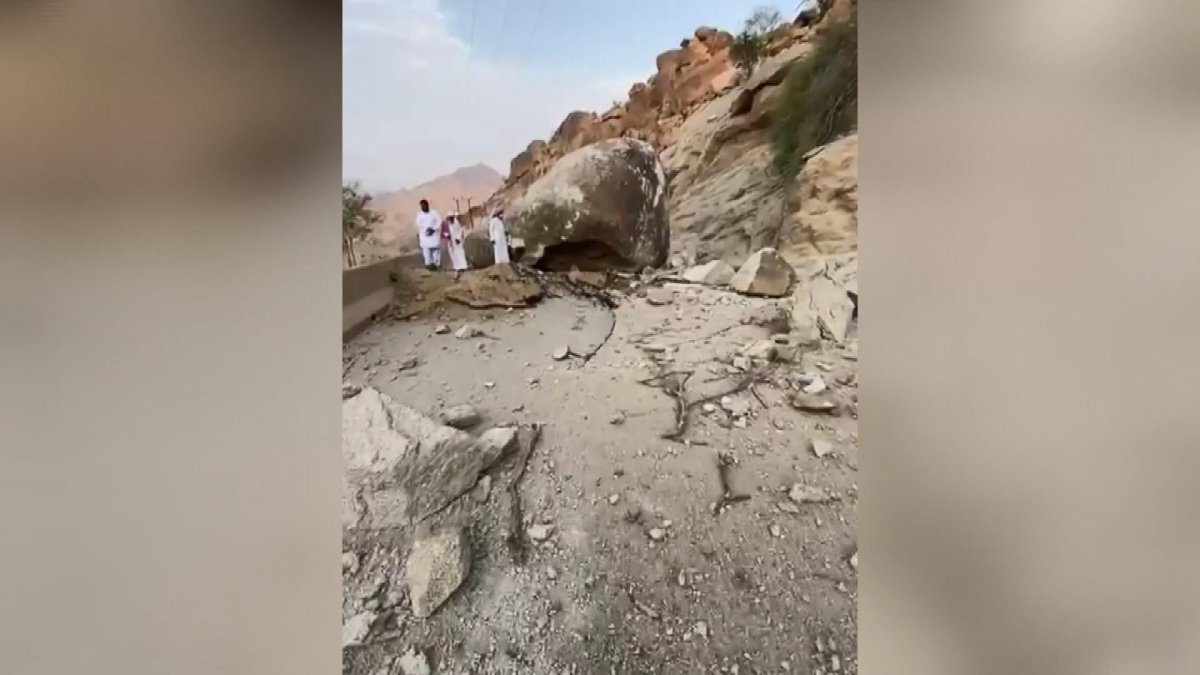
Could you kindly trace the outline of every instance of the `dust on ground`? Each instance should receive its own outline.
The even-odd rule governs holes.
[[[372,388],[432,417],[449,407],[470,404],[484,416],[480,427],[543,424],[518,489],[525,527],[549,525],[546,541],[531,543],[524,563],[504,544],[511,528],[508,486],[520,470],[518,452],[491,469],[480,486],[422,525],[421,532],[457,526],[466,529],[472,549],[469,577],[430,618],[417,619],[406,601],[402,569],[416,533],[403,529],[346,533],[346,549],[355,559],[345,574],[344,622],[370,608],[379,615],[366,639],[345,648],[346,673],[405,673],[414,666],[400,655],[414,652],[436,673],[856,673],[857,336],[853,329],[843,346],[827,341],[792,362],[754,362],[740,353],[747,344],[770,338],[768,325],[781,300],[749,297],[702,285],[632,281],[612,309],[594,299],[563,293],[528,308],[475,310],[442,301],[451,275],[420,271],[401,281],[393,314],[354,337],[344,346],[344,381]],[[664,373],[675,383],[685,379],[685,401],[715,397],[691,407],[679,442],[661,437],[677,423],[675,403],[653,378]],[[788,404],[788,397],[816,380],[840,406],[835,415],[804,412]],[[745,388],[725,398],[718,395],[741,384]]]

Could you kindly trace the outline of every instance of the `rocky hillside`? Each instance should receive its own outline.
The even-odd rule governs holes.
[[[735,66],[731,54],[732,34],[709,27],[700,27],[677,48],[663,52],[656,59],[657,72],[649,80],[632,85],[627,101],[603,113],[572,111],[548,140],[535,140],[511,161],[508,178],[487,204],[513,204],[564,155],[591,143],[619,136],[648,141],[657,150],[670,178],[669,209],[672,259],[681,265],[721,258],[736,267],[758,248],[774,247],[793,264],[811,255],[854,251],[857,247],[857,135],[850,135],[814,152],[796,179],[783,179],[774,168],[768,135],[773,111],[788,72],[814,49],[814,41],[834,22],[846,20],[857,4],[852,0],[832,0],[818,16],[804,15],[772,34],[763,51],[765,57],[747,78]]]
[[[404,249],[409,243],[413,221],[420,198],[429,200],[433,208],[444,214],[455,209],[454,199],[470,197],[473,204],[481,203],[504,183],[504,177],[489,166],[482,163],[461,168],[450,174],[439,177],[411,188],[373,195],[372,206],[384,216],[383,222],[377,225],[373,233],[373,238],[380,243],[389,244],[394,242]],[[410,243],[415,247],[415,241]]]

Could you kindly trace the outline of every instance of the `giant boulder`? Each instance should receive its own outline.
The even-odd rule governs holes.
[[[665,171],[653,147],[645,142],[627,138],[602,141],[583,147],[561,158],[546,174],[539,178],[509,210],[509,227],[514,236],[523,239],[526,246],[522,261],[551,269],[568,270],[573,266],[586,270],[614,268],[637,269],[662,266],[669,254],[668,183]]]

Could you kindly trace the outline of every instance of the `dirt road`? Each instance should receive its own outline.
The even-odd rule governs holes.
[[[515,456],[489,471],[490,493],[483,502],[479,487],[421,526],[421,531],[464,526],[471,542],[470,575],[434,615],[418,620],[406,603],[402,569],[415,533],[403,529],[346,533],[347,550],[358,562],[346,573],[344,619],[350,621],[372,598],[394,590],[366,640],[345,649],[347,673],[404,672],[416,666],[395,659],[410,651],[439,673],[856,673],[856,576],[855,507],[857,502],[856,337],[803,355],[797,363],[754,362],[739,353],[746,345],[770,337],[765,324],[779,303],[696,285],[668,284],[653,291],[654,305],[634,291],[612,311],[586,298],[549,298],[531,309],[477,311],[445,304],[408,321],[385,321],[364,331],[344,347],[345,381],[372,388],[435,418],[445,408],[469,403],[485,418],[480,428],[538,422],[545,426],[518,489],[526,527],[548,525],[545,542],[533,542],[524,564],[514,559],[504,540],[510,528],[507,486],[519,470]],[[746,369],[760,374],[752,388],[690,407],[686,431],[678,442],[661,436],[676,425],[675,402],[651,378],[660,373],[686,371],[685,402],[727,391],[747,379]],[[840,406],[836,414],[803,412],[788,404],[788,397],[816,380]],[[426,275],[430,288],[446,281]],[[727,484],[722,483],[722,457],[727,464]]]

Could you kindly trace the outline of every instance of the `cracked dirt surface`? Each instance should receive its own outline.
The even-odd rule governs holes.
[[[525,565],[515,562],[503,542],[509,526],[506,486],[517,471],[512,457],[490,470],[487,502],[468,494],[421,527],[464,526],[474,555],[470,577],[429,619],[413,618],[398,575],[415,533],[402,530],[347,533],[345,546],[362,562],[345,575],[345,619],[373,598],[392,592],[399,600],[374,626],[364,644],[345,648],[344,670],[355,673],[402,673],[394,659],[412,647],[427,656],[434,673],[857,673],[855,508],[857,503],[856,334],[853,328],[844,347],[828,344],[793,363],[759,363],[765,378],[751,390],[693,409],[681,443],[660,438],[674,423],[673,400],[643,381],[662,371],[691,371],[686,395],[693,398],[727,390],[743,376],[733,364],[744,344],[768,337],[768,329],[749,320],[770,312],[780,302],[692,285],[665,284],[675,294],[667,304],[652,305],[634,292],[611,311],[586,298],[548,298],[531,309],[479,311],[445,304],[408,320],[377,323],[345,344],[346,381],[372,387],[428,415],[467,402],[480,410],[487,426],[537,422],[545,424],[519,489],[526,522],[551,525],[550,538],[531,545]],[[818,374],[842,409],[838,415],[810,414],[788,406],[787,397],[812,380]],[[730,491],[750,497],[713,511],[722,494],[717,453],[731,457]],[[788,499],[796,483],[826,496],[817,502]],[[458,339],[454,333],[469,322],[485,336]],[[832,452],[818,458],[811,441],[830,441]],[[552,357],[560,345],[591,359]]]

